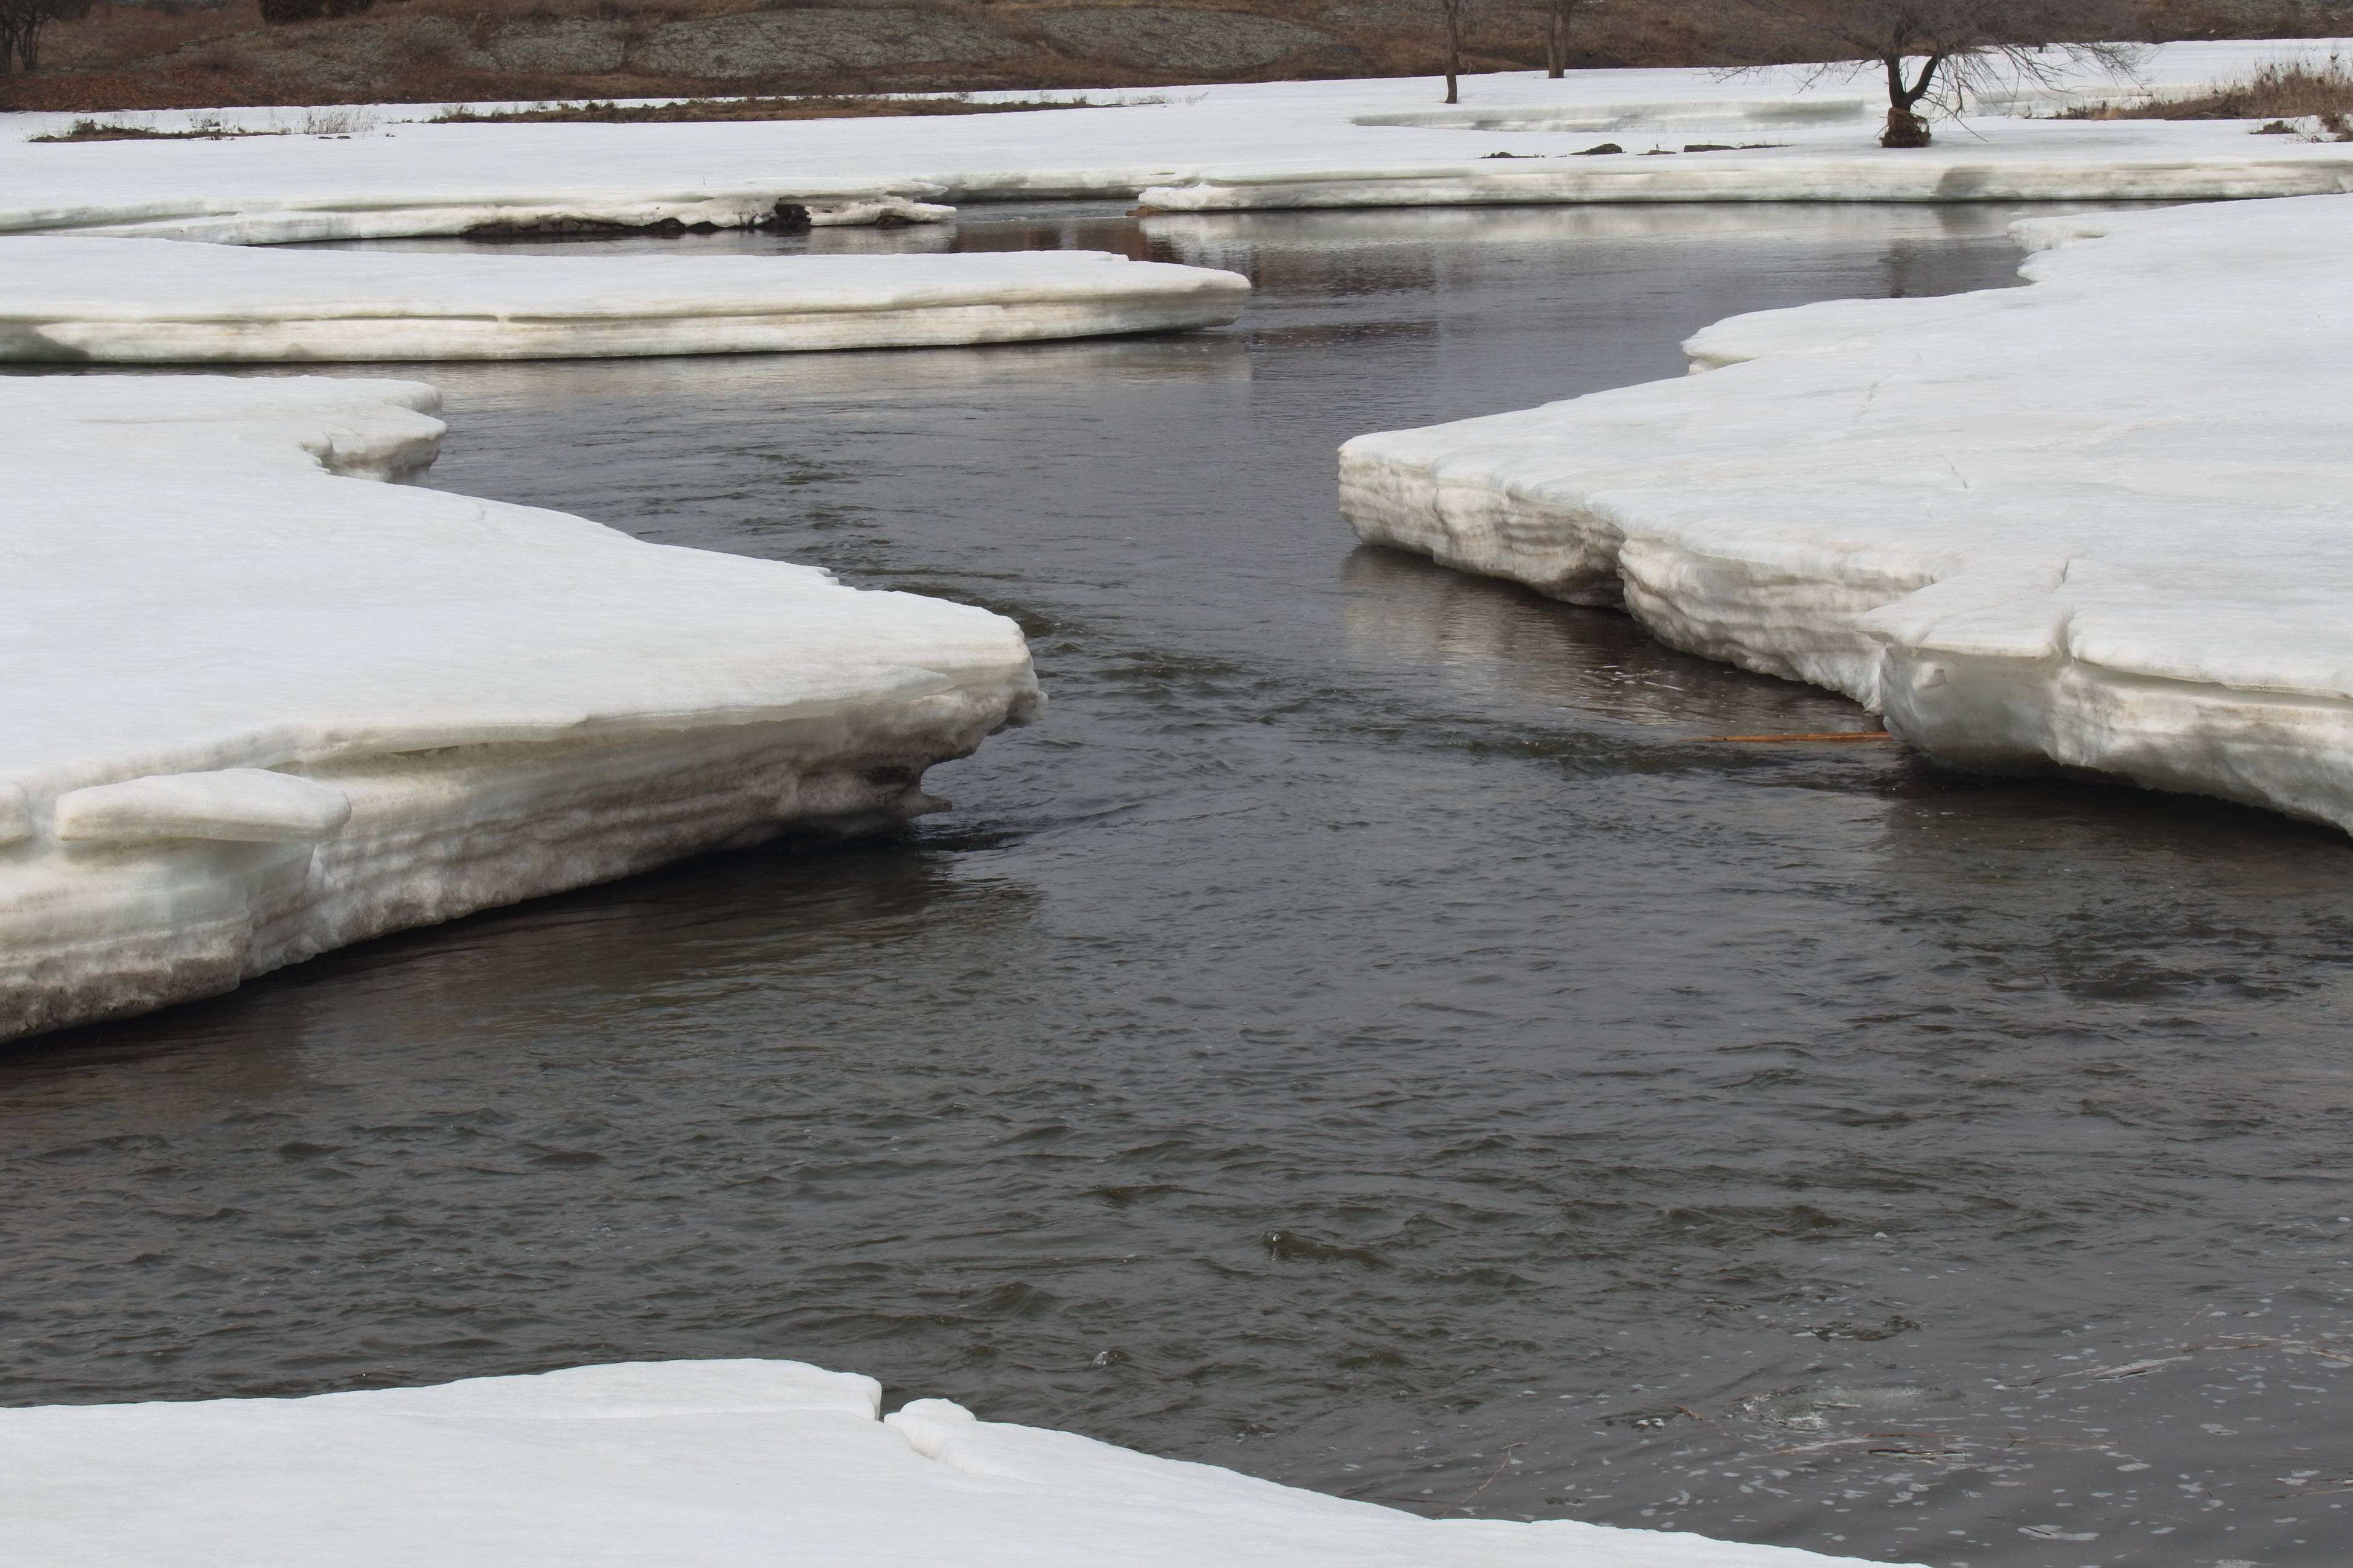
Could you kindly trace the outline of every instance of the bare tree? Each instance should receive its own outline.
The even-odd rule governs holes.
[[[1754,20],[1753,46],[1788,58],[1824,61],[1816,75],[1883,70],[1890,104],[1882,145],[1893,148],[1923,147],[1932,140],[1922,105],[1957,115],[1972,101],[2028,86],[2051,86],[2087,66],[2125,79],[2136,77],[2139,46],[2112,42],[2132,24],[2127,0],[1742,0],[1743,10]]]
[[[1546,47],[1547,77],[1556,80],[1565,76],[1569,31],[1583,0],[1546,0]]]
[[[76,19],[89,13],[92,0],[0,0],[0,75],[13,68],[29,73],[38,68],[40,34],[51,21]]]
[[[1445,52],[1444,73],[1446,84],[1445,104],[1452,105],[1459,102],[1458,78],[1461,68],[1465,16],[1469,0],[1438,0],[1445,35]]]

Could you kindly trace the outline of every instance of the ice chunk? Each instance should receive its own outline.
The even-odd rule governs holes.
[[[52,827],[58,840],[127,843],[188,838],[248,842],[309,842],[330,837],[350,820],[351,804],[340,791],[304,779],[258,769],[235,769],[147,777],[69,792],[58,800]]]
[[[160,1563],[309,1568],[330,1560],[346,1568],[506,1568],[521,1563],[681,1568],[773,1568],[780,1563],[867,1568],[954,1563],[961,1568],[1823,1568],[1852,1559],[1568,1521],[1437,1521],[1281,1486],[1214,1467],[1157,1458],[1066,1433],[980,1421],[956,1405],[927,1398],[882,1421],[873,1381],[782,1361],[625,1363],[408,1389],[269,1399],[0,1409],[0,1502],[12,1568],[146,1568]]]
[[[1250,285],[1236,273],[1080,251],[843,257],[433,255],[304,250],[261,251],[153,239],[0,238],[0,359],[72,362],[340,361],[611,356],[969,344],[1223,325],[1240,314]]]
[[[930,809],[921,773],[1034,710],[1038,694],[1021,635],[1005,617],[933,598],[849,590],[814,568],[643,543],[576,517],[346,476],[393,476],[428,462],[442,433],[432,388],[413,383],[284,378],[0,377],[0,479],[12,501],[0,514],[12,611],[0,628],[0,1033],[1,1037],[206,994],[340,943],[634,871],[716,846],[754,842],[793,825],[856,829]]]
[[[1671,644],[1768,673],[1817,682],[1884,712],[1891,731],[1942,760],[1986,769],[2083,768],[2353,826],[2353,466],[2345,410],[2353,387],[2353,198],[2332,196],[2021,223],[2031,287],[1947,298],[1811,305],[1717,323],[1686,345],[1706,374],[1457,424],[1358,437],[1341,451],[1342,502],[1361,535],[1584,603],[1622,604]]]

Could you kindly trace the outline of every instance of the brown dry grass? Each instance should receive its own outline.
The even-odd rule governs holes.
[[[2353,75],[2336,58],[2324,62],[2289,61],[2264,66],[2245,80],[2199,95],[2068,110],[2061,118],[2095,120],[2258,120],[2339,119],[2353,114]]]
[[[214,124],[176,131],[164,131],[117,122],[84,119],[76,119],[66,131],[27,138],[34,142],[57,143],[126,141],[189,140],[218,140],[226,138],[285,134],[280,131],[234,130]]]
[[[91,111],[358,102],[577,101],[652,97],[826,95],[855,100],[877,93],[1181,86],[1205,78],[1060,44],[1036,21],[1063,5],[1121,5],[1131,0],[384,0],[362,15],[265,28],[255,0],[232,0],[216,10],[166,11],[101,0],[85,19],[51,27],[38,75],[0,79],[0,108]],[[567,20],[601,25],[623,43],[638,44],[670,22],[768,9],[871,6],[935,11],[1013,41],[1018,51],[1001,58],[866,69],[770,68],[725,82],[622,69],[589,75],[470,69],[427,47],[361,80],[331,82],[288,64],[325,30],[373,27],[401,19],[438,18],[480,43],[511,24]],[[1398,0],[1393,7],[1366,0],[1132,0],[1155,8],[1228,14],[1308,24],[1336,36],[1335,47],[1303,49],[1255,68],[1219,71],[1209,79],[1250,80],[1433,74],[1441,58],[1436,0]],[[1737,9],[1724,0],[1615,0],[1587,5],[1571,36],[1573,67],[1767,64],[1739,32]],[[1492,0],[1475,14],[1465,67],[1472,71],[1525,68],[1543,62],[1540,0]],[[2249,36],[2247,0],[2151,0],[2152,37]],[[2305,0],[2281,0],[2271,30],[2313,29]]]

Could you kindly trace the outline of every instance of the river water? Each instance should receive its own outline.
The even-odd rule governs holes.
[[[1127,220],[1082,208],[1008,213],[959,230],[669,242],[717,248],[1088,246],[1244,268],[1261,287],[1236,329],[1097,344],[772,358],[433,367],[455,428],[432,483],[583,513],[658,541],[825,564],[852,582],[981,602],[1021,618],[1054,702],[1048,719],[931,776],[956,808],[892,842],[733,855],[333,954],[216,1001],[34,1043],[0,1057],[0,1402],[298,1394],[644,1357],[782,1356],[877,1374],[890,1389],[1440,1516],[1582,1518],[1947,1565],[2338,1563],[2348,1555],[2353,1198],[2346,1165],[2353,848],[2340,837],[2225,806],[2082,784],[1947,776],[1884,744],[1734,748],[1700,736],[1870,728],[1844,701],[1666,652],[1628,623],[1355,545],[1334,511],[1332,448],[1343,438],[1680,373],[1679,337],[1725,313],[1830,296],[1941,292],[2009,280],[2008,209],[1752,208],[1388,213]]]

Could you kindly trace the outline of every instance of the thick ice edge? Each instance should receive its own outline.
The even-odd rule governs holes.
[[[773,1568],[786,1563],[834,1568],[1820,1568],[1854,1559],[1575,1522],[1440,1521],[1277,1485],[1210,1466],[1157,1458],[1063,1432],[981,1421],[946,1400],[919,1399],[884,1419],[875,1381],[780,1360],[618,1363],[420,1388],[270,1399],[0,1409],[0,1506],[12,1568],[156,1568],[160,1564],[238,1564],[242,1568],[494,1568],[561,1563],[575,1568]]]
[[[1222,325],[1240,315],[1250,285],[1239,274],[1082,251],[842,257],[436,255],[309,250],[262,251],[161,240],[0,237],[0,360],[132,363],[495,359],[711,353],[947,345],[1068,338]]]
[[[443,432],[432,387],[388,380],[1,377],[0,548],[11,606],[0,632],[0,1037],[205,995],[331,947],[632,872],[715,846],[754,843],[793,825],[859,827],[929,808],[922,772],[1034,710],[1038,690],[1018,628],[997,615],[913,595],[853,591],[814,568],[644,543],[576,517],[376,480],[427,464]]]
[[[1497,74],[1465,79],[1463,104],[1447,109],[1430,79],[1253,84],[1089,94],[1102,107],[965,116],[664,125],[428,123],[436,106],[380,106],[359,113],[375,127],[347,137],[299,134],[301,111],[222,110],[206,117],[227,126],[290,133],[216,141],[37,144],[20,138],[61,130],[69,115],[0,115],[0,234],[67,233],[260,243],[461,233],[485,225],[757,223],[776,205],[1112,198],[1171,209],[1515,202],[2173,198],[2276,195],[2353,190],[2353,146],[2250,134],[2248,122],[2092,122],[2004,118],[2133,95],[2133,88],[2087,74],[1995,104],[1926,153],[1883,153],[1873,141],[1884,107],[1866,78],[1810,80],[1803,69],[1738,77],[1683,69]],[[2148,53],[2147,86],[2184,92],[2239,79],[2268,61],[2325,58],[2339,40],[2168,44]],[[1774,143],[1763,151],[1683,153],[1685,145]],[[1616,157],[1573,156],[1606,140],[1627,149]],[[186,112],[139,117],[162,129],[190,123]]]
[[[1840,301],[1736,318],[1702,331],[1685,347],[1704,374],[1455,424],[1356,437],[1340,451],[1342,504],[1360,535],[1583,604],[1620,604],[1670,644],[1757,670],[1827,686],[1885,713],[1890,731],[1942,761],[1984,770],[2076,767],[2353,826],[2353,452],[2347,409],[2353,388],[2353,197],[2316,198],[2029,220],[2017,226],[2032,286],[1938,299]]]

